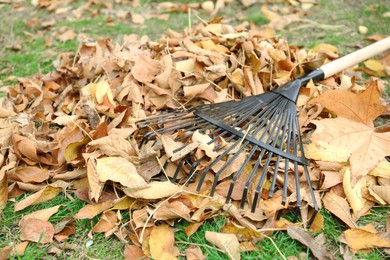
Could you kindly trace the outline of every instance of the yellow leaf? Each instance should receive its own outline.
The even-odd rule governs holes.
[[[324,205],[325,208],[336,216],[351,228],[357,227],[357,225],[350,212],[350,208],[346,200],[335,193],[331,191],[329,192],[322,198]]]
[[[206,231],[205,236],[206,240],[211,243],[215,245],[219,248],[233,260],[237,260],[240,259],[240,245],[236,235],[232,234],[227,234],[208,231]]]
[[[369,175],[390,179],[390,162],[386,160],[379,162],[378,164],[374,169],[369,172]]]
[[[108,99],[113,106],[115,103],[113,99],[113,95],[110,86],[106,80],[102,80],[97,83],[90,83],[91,86],[90,86],[95,96],[94,96],[98,104],[102,104],[104,101],[104,96],[107,96]]]
[[[4,171],[0,171],[0,212],[4,209],[8,200],[8,180],[7,176],[8,176]]]
[[[68,163],[69,163],[77,158],[80,154],[81,149],[90,141],[90,137],[86,137],[81,140],[82,141],[70,143],[66,148],[65,151],[65,158]]]
[[[153,227],[151,232],[149,241],[149,245],[151,256],[155,259],[165,259],[163,260],[177,259],[177,255],[179,254],[178,248],[174,244],[175,239],[174,238],[174,233],[172,228],[165,224]]]
[[[380,133],[375,131],[375,128],[359,122],[341,117],[331,119],[315,120],[312,121],[317,127],[311,138],[313,142],[318,142],[318,140],[328,143],[332,147],[338,147],[351,153],[350,161],[351,165],[351,185],[354,186],[358,180],[367,174],[388,154],[388,148],[390,145],[390,132]]]
[[[309,145],[305,145],[305,153],[306,157],[310,159],[326,161],[333,162],[347,162],[348,160],[351,155],[351,153],[341,147],[337,146],[333,146],[330,144],[321,140],[318,140],[318,141],[310,143]]]
[[[377,72],[384,71],[384,67],[379,61],[371,59],[370,59],[366,61],[365,60],[364,64],[367,68],[373,71]]]
[[[99,148],[104,154],[105,154],[109,156],[119,156],[128,159],[130,162],[136,154],[129,141],[116,134],[111,134],[109,135],[92,141],[87,145],[92,146]]]
[[[58,212],[58,211],[61,206],[62,205],[56,205],[58,206],[51,207],[46,209],[38,210],[24,216],[23,216],[22,220],[23,220],[32,219],[30,218],[38,219],[46,221],[48,221],[51,216]]]
[[[349,203],[350,204],[355,216],[359,216],[359,212],[363,209],[365,204],[367,201],[366,199],[362,197],[362,189],[366,186],[366,182],[365,178],[361,178],[352,188],[351,183],[351,173],[349,167],[348,167],[344,170],[343,177],[343,188],[347,199]]]
[[[153,182],[149,183],[149,187],[145,188],[138,189],[130,188],[124,188],[123,191],[130,197],[144,199],[159,199],[171,196],[180,190],[179,186],[176,185],[170,182],[166,181],[167,182]]]
[[[113,200],[110,200],[100,203],[94,205],[88,204],[79,210],[79,212],[73,217],[76,219],[91,219],[104,211],[114,206],[115,202]]]
[[[269,10],[267,5],[262,5],[261,10],[261,12],[266,19],[270,21],[278,19],[280,19],[281,16],[278,14],[270,10]]]
[[[104,158],[100,158],[96,160],[96,170],[99,177],[100,182],[104,183],[108,180],[121,183],[123,186],[131,188],[144,188],[149,186],[142,177],[138,174],[136,169],[134,165],[130,162],[124,158],[120,157],[106,157]]]
[[[192,73],[194,69],[195,63],[194,59],[186,59],[188,60],[184,60],[176,62],[175,66],[176,70],[186,73]]]
[[[339,52],[338,48],[332,45],[324,43],[320,43],[322,44],[319,44],[312,48],[313,51],[317,52],[321,50],[322,49],[324,49],[332,52],[337,53]]]
[[[56,187],[50,186],[46,186],[46,187],[39,191],[27,197],[21,201],[17,202],[14,207],[14,212],[19,211],[31,205],[34,205],[48,201],[52,199],[58,195],[61,191],[61,189]]]
[[[375,233],[362,229],[358,228],[354,228],[345,231],[344,234],[348,245],[351,249],[356,251],[359,250],[377,247],[390,247],[390,234],[385,232],[379,232]]]

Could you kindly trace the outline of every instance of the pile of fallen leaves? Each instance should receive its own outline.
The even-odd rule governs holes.
[[[338,48],[323,43],[310,50],[288,45],[285,40],[277,38],[272,28],[241,25],[234,27],[220,23],[219,18],[181,33],[169,30],[157,41],[126,34],[121,44],[106,39],[83,43],[77,53],[62,53],[56,62],[56,69],[50,73],[22,79],[8,90],[7,96],[1,99],[0,116],[0,209],[21,195],[26,197],[14,204],[15,212],[52,199],[61,193],[74,195],[87,203],[72,219],[67,218],[54,225],[48,219],[58,211],[60,206],[37,211],[24,216],[19,223],[21,244],[2,248],[2,254],[9,255],[14,248],[20,254],[29,242],[61,244],[75,233],[75,219],[91,219],[99,215],[99,220],[88,235],[103,232],[106,237],[115,236],[125,244],[125,257],[135,259],[144,255],[159,259],[174,259],[184,253],[188,259],[205,259],[199,247],[192,247],[181,253],[175,245],[173,224],[175,220],[184,219],[190,223],[184,231],[189,237],[208,219],[226,212],[227,222],[220,233],[206,232],[206,239],[234,259],[240,259],[240,251],[258,250],[255,244],[277,230],[287,230],[290,235],[310,248],[315,256],[322,259],[333,256],[323,247],[324,236],[313,237],[300,227],[303,223],[292,223],[284,218],[276,220],[275,213],[281,209],[281,193],[270,199],[262,198],[253,214],[246,204],[243,209],[238,209],[239,197],[235,197],[230,205],[224,205],[227,186],[221,186],[214,197],[208,196],[207,190],[196,194],[193,182],[188,187],[170,183],[167,178],[175,172],[175,162],[165,169],[159,159],[163,150],[155,151],[151,147],[139,148],[140,140],[137,121],[166,109],[181,109],[188,106],[234,100],[272,90],[300,75],[338,57]],[[302,90],[298,100],[299,119],[305,139],[306,156],[311,159],[310,174],[319,204],[321,196],[325,207],[349,227],[340,238],[352,251],[365,250],[375,247],[390,247],[389,235],[371,225],[359,227],[356,221],[375,205],[388,205],[390,201],[390,163],[384,159],[389,153],[390,138],[389,127],[376,128],[372,120],[389,113],[379,95],[385,86],[375,78],[362,83],[361,71],[379,76],[388,74],[390,53],[377,60],[367,61],[364,67],[334,76],[315,85],[311,82]],[[323,217],[318,214],[310,231],[321,231],[323,224]],[[125,211],[130,213],[130,220],[125,222],[122,215]],[[229,178],[238,170],[231,169]]]

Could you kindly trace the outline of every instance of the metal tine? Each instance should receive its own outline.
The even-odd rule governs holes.
[[[191,152],[180,160],[177,166],[173,177],[172,176],[172,181],[175,182],[176,182],[176,180],[182,167],[184,162],[190,158],[192,155],[193,157],[194,152]]]
[[[292,117],[290,113],[288,111],[288,115],[286,121],[285,120],[286,124],[284,126],[283,135],[281,139],[282,141],[280,148],[282,151],[285,150],[287,151],[285,152],[289,152],[289,148],[290,136],[287,132],[289,132],[291,129],[291,121]],[[268,198],[272,198],[272,197],[274,193],[276,183],[278,168],[280,163],[281,157],[282,156],[278,155],[275,164],[275,169],[273,175],[271,184],[269,192]],[[286,143],[287,149],[284,149],[284,144]],[[286,136],[286,134],[287,134],[287,138],[286,142],[284,140]]]
[[[226,197],[226,202],[224,203],[229,203],[231,198],[232,193],[234,188],[234,186],[237,180],[240,176],[244,170],[246,166],[251,161],[252,157],[257,150],[258,150],[258,146],[255,145],[251,150],[246,159],[238,171],[233,177],[230,184],[228,193]]]
[[[249,127],[252,122],[257,119],[260,118],[262,122],[266,122],[264,124],[267,122],[271,114],[273,106],[274,107],[276,107],[276,105],[269,107],[269,109],[263,109],[263,107],[261,108],[259,113],[258,113],[248,122],[242,127],[239,129],[244,130],[248,127]],[[214,138],[214,139],[218,139],[220,137],[224,136],[229,131],[224,131],[219,135],[215,137]],[[246,120],[248,118],[246,118],[242,120],[231,126],[233,126],[234,127],[240,124]],[[233,138],[231,136],[224,141],[229,141]],[[210,142],[213,141],[212,139]],[[259,123],[259,121],[256,122]],[[261,125],[260,127],[262,127]],[[263,117],[264,116],[266,117]]]
[[[299,180],[298,171],[298,164],[295,160],[294,162],[294,173],[296,188],[297,206],[297,208],[299,208],[301,204],[300,184]],[[297,115],[294,119],[293,124],[293,128],[295,128],[296,134],[294,134],[294,140],[294,144],[301,143],[300,129],[299,128]],[[294,145],[293,148],[294,155],[297,155],[298,151],[297,150],[297,145]],[[296,137],[297,140],[295,140]]]
[[[263,168],[262,174],[259,181],[255,191],[255,193],[252,206],[252,212],[254,212],[256,207],[261,188],[262,188],[265,178],[267,174],[270,161],[274,153],[270,152],[269,151],[268,157],[266,163]],[[276,131],[274,139],[270,140],[277,140],[277,137],[280,136],[280,131],[282,135],[282,139],[283,141],[285,131],[286,129],[286,125],[285,123],[287,118],[289,114],[288,110],[285,110],[283,114],[282,120],[279,123],[277,131]],[[271,145],[276,148],[277,143],[276,141]]]
[[[213,195],[215,191],[216,185],[218,181],[219,177],[222,172],[230,163],[234,161],[234,160],[243,149],[250,143],[249,141],[245,141],[245,143],[240,147],[238,151],[236,151],[235,155],[228,160],[228,161],[224,163],[224,165],[216,174],[214,178],[213,186],[211,191],[211,195]],[[222,157],[220,156],[215,159],[215,161],[210,164],[202,173],[201,179],[199,183],[200,188],[202,184],[205,176],[210,169],[227,154],[226,152],[231,150],[230,148],[224,152]],[[266,122],[267,121],[263,121],[260,125],[260,127],[255,126],[253,131],[251,135],[256,135],[262,128]],[[272,115],[277,117],[276,122],[279,122],[280,119],[282,114],[275,110],[272,111],[276,112]],[[261,136],[260,139],[261,140],[272,124],[268,124],[264,130],[264,131]],[[268,136],[268,143],[275,130],[276,124],[275,124],[272,129],[269,138]],[[236,146],[240,143],[242,143],[242,139],[238,139],[232,146]],[[257,124],[261,121],[259,121],[255,123]]]
[[[315,218],[317,213],[319,210],[317,202],[315,196],[311,181],[310,182],[310,177],[307,165],[304,165],[304,170],[306,179],[309,187],[309,191],[312,198],[314,209],[314,211],[312,215],[307,224],[307,227],[310,228]],[[298,142],[299,140],[299,146],[302,158],[303,157],[305,157],[302,140],[300,136],[300,133],[298,133],[299,137]],[[298,119],[296,119],[296,123],[298,126]],[[299,208],[298,206],[297,209]]]
[[[268,106],[266,110],[271,112],[272,113],[264,117],[260,117],[259,120],[260,118],[259,122],[264,122],[262,123],[267,124],[269,119],[269,116],[274,115],[272,114],[279,113],[280,111],[280,107],[283,107],[287,101],[282,99],[282,101],[281,99],[282,104],[278,103],[271,103],[270,106]],[[242,132],[247,129],[250,125],[251,124],[247,124],[240,128],[241,133]],[[226,140],[227,142],[231,140],[231,138],[227,138]],[[261,116],[263,116],[262,114]]]
[[[244,188],[243,195],[240,206],[243,207],[246,199],[250,183],[251,183],[257,171],[258,166],[260,165],[261,161],[263,158],[266,151],[266,149],[261,149],[261,152],[255,164],[255,167],[253,168],[247,181]],[[280,114],[278,109],[276,109],[274,114],[273,117],[275,116],[277,117],[275,121],[277,123],[273,125],[270,135],[268,137],[266,142],[268,143],[271,139],[275,130],[277,124],[281,118],[282,113],[281,112]],[[263,133],[259,140],[261,140],[268,129],[266,129]],[[266,128],[268,128],[273,124],[268,124]],[[270,121],[274,120],[272,117]],[[272,154],[271,151],[270,154]]]

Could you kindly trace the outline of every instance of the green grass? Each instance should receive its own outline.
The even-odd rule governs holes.
[[[16,11],[8,5],[0,7],[0,35],[5,37],[0,37],[0,86],[14,82],[4,80],[11,76],[24,77],[38,72],[45,73],[53,69],[52,62],[56,59],[56,55],[46,57],[44,52],[51,51],[59,54],[63,52],[75,52],[80,44],[77,39],[61,42],[53,36],[61,28],[70,28],[77,34],[85,34],[94,39],[108,37],[121,42],[123,35],[135,33],[141,36],[146,35],[154,40],[159,38],[164,31],[169,28],[181,32],[189,23],[188,13],[171,12],[168,20],[147,19],[143,25],[134,25],[129,19],[121,20],[114,15],[115,11],[129,6],[118,5],[110,13],[104,13],[101,6],[92,6],[100,14],[92,18],[88,15],[79,20],[62,15],[57,15],[57,22],[52,28],[42,29],[39,25],[29,28],[26,24],[26,18],[39,17],[42,21],[56,15],[44,9],[32,8],[30,1],[24,1],[25,9]],[[287,38],[291,44],[302,45],[310,48],[320,43],[329,43],[339,48],[343,54],[355,50],[357,43],[362,46],[367,44],[365,37],[374,34],[389,34],[390,18],[384,18],[383,14],[390,11],[390,7],[385,0],[348,1],[332,1],[320,0],[320,6],[309,9],[307,18],[317,23],[304,22],[291,24],[283,30],[278,32],[279,36]],[[31,212],[61,204],[60,210],[49,220],[54,224],[66,217],[71,217],[86,204],[75,197],[73,202],[61,194],[51,201],[30,207],[14,214],[13,210],[14,202],[9,202],[3,212],[0,213],[0,248],[20,242],[18,224],[22,216]],[[76,234],[70,237],[68,243],[78,243],[78,251],[65,251],[57,258],[64,259],[97,258],[102,259],[123,259],[123,244],[114,237],[105,239],[103,234],[93,234],[93,245],[87,248],[85,244],[90,240],[87,235],[89,231],[97,222],[98,218],[90,220],[76,220]],[[241,253],[242,259],[281,259],[274,245],[280,249],[285,257],[296,256],[303,252],[312,258],[312,253],[298,242],[290,238],[286,232],[276,232],[269,237],[273,240],[264,239],[256,245],[261,249],[253,252]],[[214,249],[212,244],[205,241],[204,235],[207,230],[219,232],[226,222],[225,217],[221,216],[205,222],[196,233],[188,238],[183,229],[189,224],[184,221],[177,222],[175,226],[178,230],[175,234],[177,245],[182,253],[191,244],[198,244],[208,259],[228,259],[225,255]],[[236,2],[224,8],[219,15],[226,17],[225,22],[232,24],[238,24],[244,21],[250,21],[260,26],[268,22],[260,11],[261,3],[244,9]],[[327,239],[326,246],[333,251],[337,259],[341,259],[339,238],[346,226],[324,209],[321,212],[325,219],[323,231]],[[378,230],[385,230],[385,222],[388,217],[388,207],[379,207],[372,209],[373,214],[360,218],[359,225],[374,223]],[[30,243],[21,259],[48,259],[54,257],[47,253],[48,246]],[[376,249],[368,254],[356,254],[356,259],[386,259],[384,250]],[[193,10],[191,18],[193,26],[199,22],[198,17],[205,21],[209,20],[208,15],[200,10]],[[132,10],[140,14],[156,1],[144,0],[141,7]],[[358,34],[358,28],[361,24],[369,29],[367,35]],[[53,45],[45,48],[45,39],[49,36],[54,38]],[[8,47],[19,41],[21,45],[21,50],[12,50]],[[71,1],[73,6],[80,6],[84,1]],[[129,218],[128,213],[122,212],[125,221]],[[385,94],[390,98],[390,86]],[[179,2],[196,2],[191,0],[183,0]],[[37,33],[42,33],[42,37],[36,37]],[[109,17],[113,22],[107,22]],[[23,196],[16,200],[22,200]]]

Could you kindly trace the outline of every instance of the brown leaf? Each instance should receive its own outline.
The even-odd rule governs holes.
[[[145,258],[145,255],[141,248],[135,245],[125,245],[124,256],[125,256],[125,260],[129,260],[140,259]]]
[[[8,176],[4,171],[0,171],[0,212],[4,209],[8,200],[8,180],[7,176]]]
[[[339,196],[332,191],[331,191],[327,193],[326,194],[323,198],[324,207],[336,216],[351,228],[357,227],[357,225],[350,212],[350,208],[346,200],[343,198]]]
[[[131,72],[135,79],[143,83],[151,82],[154,78],[160,71],[160,65],[158,61],[154,60],[147,56],[142,54],[139,54],[136,59],[135,63],[132,69],[131,68]]]
[[[58,242],[62,242],[68,239],[70,235],[72,235],[76,233],[76,224],[73,218],[66,218],[54,225],[55,233],[54,237]]]
[[[185,255],[187,260],[206,260],[206,258],[203,254],[203,253],[200,248],[201,247],[195,246],[191,246],[185,249]]]
[[[189,237],[195,233],[204,222],[203,221],[201,222],[190,223],[185,229],[185,232],[188,237]]]
[[[141,188],[145,188],[149,186],[142,177],[138,174],[136,169],[134,165],[130,162],[124,158],[120,157],[103,157],[105,158],[100,158],[96,160],[96,170],[99,177],[100,182],[104,183],[108,180],[121,183],[125,187],[137,189]]]
[[[114,201],[110,200],[104,202],[93,205],[88,204],[81,209],[79,211],[74,217],[76,219],[91,219],[99,214],[104,211],[112,207],[115,203]]]
[[[172,229],[167,224],[163,224],[158,226],[154,226],[151,232],[149,241],[149,245],[151,256],[155,259],[176,259],[179,252],[177,248],[174,244],[175,239],[174,238],[174,233]]]
[[[58,195],[61,191],[61,189],[49,185],[47,186],[41,190],[35,193],[16,203],[14,207],[14,212],[19,211],[31,205],[34,205],[48,201],[52,199]]]
[[[362,93],[358,95],[346,90],[334,90],[326,92],[318,97],[310,101],[311,104],[315,103],[319,103],[330,110],[337,114],[338,117],[342,117],[350,119],[355,121],[360,122],[369,126],[373,126],[373,120],[383,113],[387,108],[380,103],[380,94],[378,90],[378,82],[373,80],[369,82],[366,90]]]
[[[228,255],[230,259],[236,260],[240,259],[240,245],[238,241],[237,236],[233,234],[226,234],[208,231],[206,231],[205,236],[206,240],[211,243],[215,245],[219,248],[226,254]]]
[[[92,232],[96,233],[105,232],[106,232],[112,229],[115,225],[117,221],[117,216],[115,212],[113,211],[107,211],[103,213],[98,222],[92,229]]]
[[[90,142],[88,146],[94,146],[100,149],[102,152],[108,156],[117,156],[125,158],[131,162],[134,157],[132,156],[136,156],[136,154],[129,141],[126,140],[118,135],[114,134],[109,135]]]
[[[26,240],[34,242],[38,242],[42,244],[49,243],[53,241],[54,232],[54,228],[52,224],[47,221],[42,220],[38,219],[30,218],[29,219],[23,220],[20,223],[20,237],[22,240]]]
[[[48,179],[49,177],[49,172],[47,169],[38,167],[31,166],[28,166],[24,167],[17,167],[14,172],[15,173],[11,174],[11,178],[18,181],[27,182],[42,182]]]
[[[356,251],[359,250],[377,247],[390,247],[390,234],[385,232],[372,232],[359,228],[355,228],[344,231],[344,234],[348,245],[351,249]]]
[[[165,182],[158,182],[157,181],[149,183],[149,187],[145,188],[138,189],[132,188],[124,188],[123,191],[130,197],[144,199],[159,199],[171,196],[180,190],[179,186],[167,181]]]
[[[21,221],[26,220],[31,218],[36,219],[45,220],[43,221],[48,221],[51,216],[58,212],[58,211],[61,206],[62,205],[58,205],[46,209],[38,210],[24,216],[23,217]]]
[[[287,231],[290,237],[298,241],[310,249],[315,257],[320,260],[329,259],[333,259],[333,255],[325,248],[323,244],[318,243],[312,235],[304,230],[303,228],[295,226],[289,226],[288,228],[287,226]]]
[[[232,222],[228,222],[221,230],[223,233],[234,234],[238,237],[239,241],[248,240],[250,240],[254,238],[258,238],[261,237],[261,234],[257,231],[253,229],[242,227],[241,227],[237,225]]]
[[[318,127],[312,135],[312,141],[315,142],[320,141],[328,143],[330,149],[337,147],[351,153],[350,161],[351,165],[351,179],[352,185],[356,184],[359,179],[367,174],[370,170],[374,169],[379,162],[383,160],[386,155],[388,155],[388,148],[390,145],[390,132],[381,133],[377,133],[373,127],[366,125],[362,123],[341,117],[332,119],[316,120],[312,122]]]

